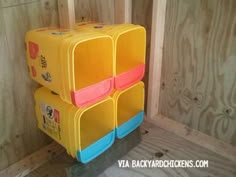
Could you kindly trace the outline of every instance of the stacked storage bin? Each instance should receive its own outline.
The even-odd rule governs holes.
[[[121,53],[126,52],[129,54],[128,50],[132,50],[131,54],[141,50],[145,53],[145,31],[142,27],[134,25],[127,25],[127,29],[131,26],[144,30],[142,43],[143,48],[138,49],[130,43],[126,51],[117,45],[116,39],[110,32],[91,30],[83,25],[83,29],[79,27],[77,30],[68,30],[56,28],[45,28],[33,30],[27,33],[26,37],[27,55],[27,61],[31,78],[44,86],[35,91],[35,110],[39,128],[63,146],[64,146],[69,154],[83,163],[87,163],[102,153],[114,144],[115,136],[122,138],[133,130],[142,122],[143,118],[144,88],[143,83],[137,83],[143,77],[144,71],[144,57],[136,60],[135,56],[122,56]],[[121,24],[116,26],[110,26],[108,31],[117,31],[119,35],[122,31],[118,31],[119,28],[123,28]],[[126,38],[131,41],[136,39],[128,35]],[[122,61],[117,62],[119,57]],[[120,46],[126,47],[122,43]]]
[[[83,23],[76,24],[76,28],[79,32],[90,31],[99,32],[102,34],[107,34],[113,38],[114,44],[114,73],[115,90],[113,93],[113,98],[115,102],[116,130],[116,137],[121,139],[138,127],[142,122],[144,118],[144,83],[139,81],[143,78],[145,72],[146,36],[146,31],[142,26],[130,24],[111,25],[107,25],[100,23],[94,23],[87,22]]]

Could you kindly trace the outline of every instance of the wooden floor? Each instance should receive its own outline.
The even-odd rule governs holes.
[[[143,160],[141,159],[149,160],[153,160],[157,159],[166,160],[168,159],[173,160],[179,159],[194,160],[209,160],[209,168],[119,168],[117,162],[101,174],[100,173],[99,177],[236,177],[236,164],[210,151],[192,143],[184,139],[148,123],[144,123],[141,128],[142,134],[142,142],[125,156],[120,159],[127,160]],[[57,158],[49,162],[32,172],[26,177],[66,177],[67,175],[66,169],[76,162],[66,154],[62,154]]]

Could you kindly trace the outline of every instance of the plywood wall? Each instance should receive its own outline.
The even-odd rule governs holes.
[[[162,71],[162,84],[160,101],[161,105],[160,112],[164,115],[175,120],[207,134],[236,146],[236,0],[204,0],[200,1],[182,0],[168,0],[167,7],[165,32],[163,66]]]
[[[26,31],[36,28],[48,26],[59,26],[57,0],[0,0],[0,170],[5,168],[42,147],[51,141],[48,137],[39,131],[37,127],[34,111],[34,105],[33,94],[35,89],[40,86],[30,79],[28,75],[25,53],[24,39]],[[102,1],[98,0],[75,0],[76,12],[76,20],[79,21],[91,20],[96,21],[103,21],[109,23],[113,23],[114,19],[114,0],[106,0]]]
[[[75,8],[76,20],[77,22],[86,21],[95,21],[99,22],[110,23],[110,24],[114,23],[114,0],[75,0]]]
[[[14,0],[1,0],[0,17],[0,170],[21,159],[25,156],[35,151],[46,144],[50,141],[46,136],[37,129],[34,113],[34,109],[33,92],[39,85],[29,79],[28,75],[25,54],[25,49],[24,40],[25,32],[31,29],[44,26],[57,25],[58,21],[57,16],[57,5],[56,0],[45,0],[41,1],[33,0],[18,1]]]

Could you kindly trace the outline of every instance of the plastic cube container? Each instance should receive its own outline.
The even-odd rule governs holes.
[[[145,28],[139,25],[128,24],[110,25],[106,25],[99,23],[86,23],[80,23],[75,26],[78,31],[87,31],[89,30],[99,32],[103,34],[108,34],[113,38],[114,42],[114,50],[115,62],[114,66],[115,86],[116,89],[121,90],[125,89],[141,80],[143,78],[145,71],[145,64],[146,42],[146,33]]]
[[[71,156],[78,159],[81,163],[87,163],[95,158],[102,153],[112,145],[114,141],[115,137],[115,124],[114,103],[113,99],[109,97],[100,102],[88,107],[84,108],[79,108],[65,102],[56,94],[52,92],[48,89],[43,87],[36,90],[35,95],[35,100],[36,104],[35,107],[37,120],[39,128],[48,135],[64,147]]]
[[[32,79],[60,95],[62,99],[68,103],[72,103],[78,107],[90,105],[104,98],[111,93],[114,87],[113,68],[113,43],[112,38],[108,35],[100,33],[83,31],[81,32],[70,30],[65,30],[54,28],[41,28],[43,29],[38,29],[27,32],[26,36],[27,58],[30,74]]]
[[[116,137],[120,139],[124,137],[130,133],[134,130],[143,122],[144,116],[144,84],[143,82],[139,82],[134,85],[124,90],[120,91],[116,91],[113,96],[114,102],[115,100],[116,124]]]

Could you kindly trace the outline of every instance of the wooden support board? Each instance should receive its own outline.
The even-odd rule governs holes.
[[[132,19],[132,0],[115,0],[115,23],[131,23]]]
[[[151,38],[150,60],[149,63],[149,79],[148,88],[147,109],[147,115],[150,119],[151,118],[157,114],[159,113],[159,100],[161,81],[162,56],[163,54],[163,47],[165,27],[165,20],[166,4],[166,0],[154,0],[153,3],[152,25]]]
[[[75,11],[74,0],[58,0],[58,9],[59,13],[60,27],[63,28],[73,28],[75,24]]]

